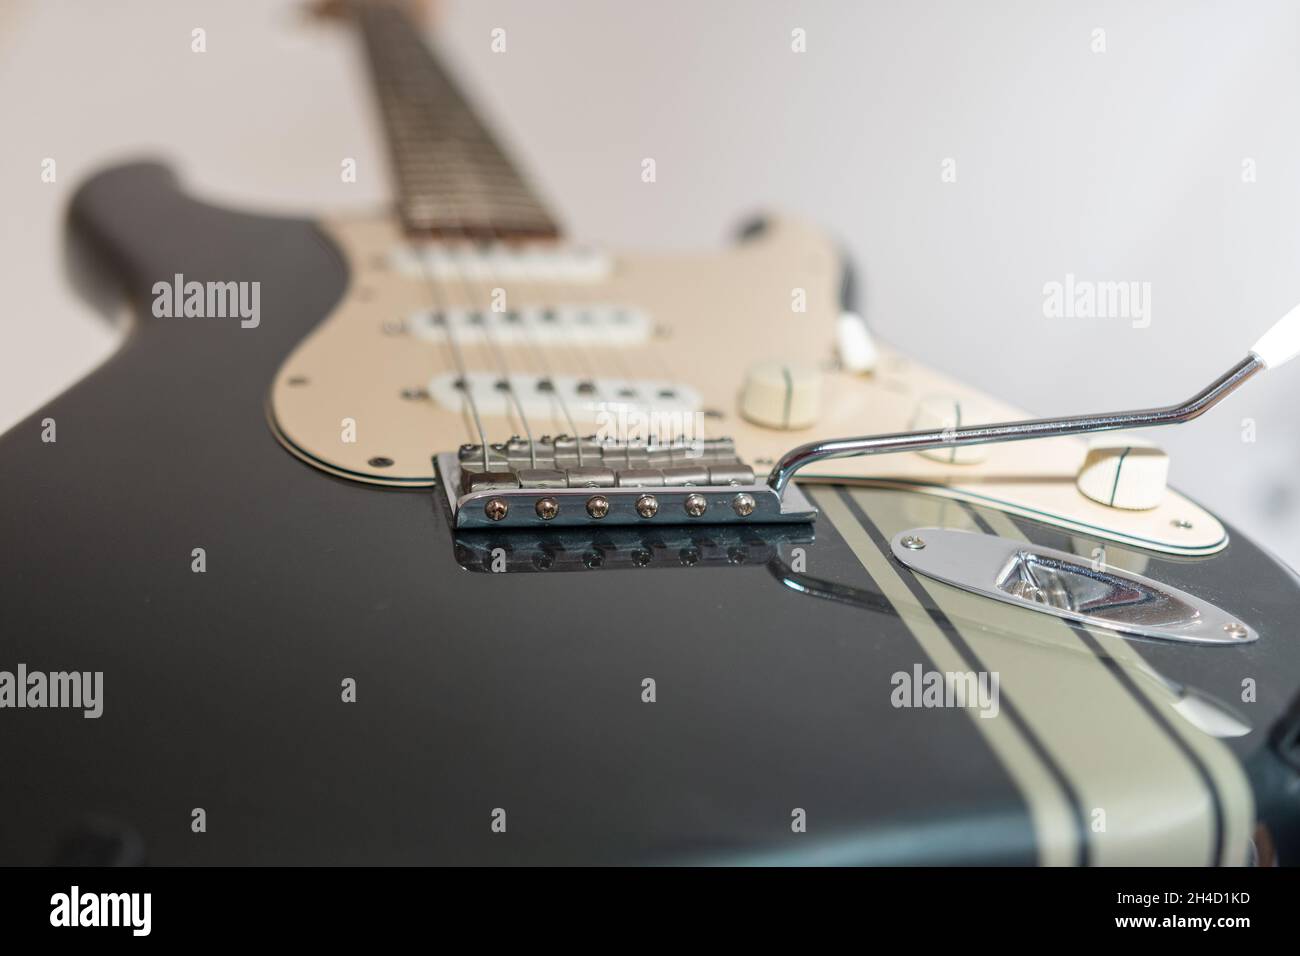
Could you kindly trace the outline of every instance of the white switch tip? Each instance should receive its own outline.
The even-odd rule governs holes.
[[[1276,368],[1300,354],[1300,305],[1297,305],[1277,321],[1257,342],[1251,349],[1251,354],[1263,364],[1266,369]]]
[[[854,312],[844,312],[838,317],[836,329],[837,349],[843,369],[853,373],[871,372],[875,367],[878,357],[878,350],[864,320]]]

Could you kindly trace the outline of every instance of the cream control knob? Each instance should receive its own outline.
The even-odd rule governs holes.
[[[992,420],[986,415],[979,417],[978,410],[972,408],[971,403],[946,395],[930,395],[918,402],[910,426],[911,430],[951,429]],[[953,464],[976,464],[985,461],[989,453],[989,445],[969,445],[960,447],[938,448],[921,451],[922,455],[933,460]]]
[[[1124,435],[1105,435],[1093,440],[1076,478],[1077,487],[1087,497],[1103,505],[1130,510],[1147,510],[1157,507],[1165,495],[1169,463],[1167,455],[1158,447],[1144,440]]]
[[[776,429],[798,429],[810,426],[816,422],[821,406],[822,378],[818,371],[810,367],[779,361],[758,363],[748,369],[740,395],[740,412],[746,419],[756,424]]]

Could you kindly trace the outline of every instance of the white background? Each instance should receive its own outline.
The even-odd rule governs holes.
[[[442,5],[433,40],[577,238],[623,247],[686,248],[722,244],[739,220],[763,208],[795,214],[825,227],[851,250],[865,287],[864,309],[879,337],[1036,413],[1086,412],[1182,399],[1241,356],[1270,321],[1300,299],[1300,3],[1293,2],[1025,2],[787,3],[660,0],[654,3],[466,0]],[[159,155],[174,162],[192,191],[226,204],[294,213],[372,208],[390,195],[384,155],[354,40],[343,28],[309,21],[296,2],[0,1],[0,429],[14,424],[111,353],[122,333],[105,325],[70,289],[59,252],[63,209],[78,180],[109,161]],[[1300,564],[1300,369],[1290,368],[1253,383],[1197,423],[1150,434],[1172,451],[1172,482],[1289,559]],[[1045,319],[1042,286],[1069,273],[1088,280],[1150,282],[1153,322],[1144,330],[1123,319]],[[340,183],[343,156],[358,159],[360,182]],[[489,51],[492,28],[507,30],[507,54]],[[640,182],[642,158],[656,158],[658,182]],[[190,52],[192,28],[207,30],[207,53]],[[43,158],[57,160],[58,182],[40,183]],[[791,52],[792,29],[806,29],[807,53]],[[943,159],[956,160],[957,182],[940,181]],[[1253,159],[1258,181],[1242,182],[1243,160]],[[1245,418],[1255,420],[1256,442],[1242,441]],[[1105,30],[1105,53],[1092,52],[1096,28]]]

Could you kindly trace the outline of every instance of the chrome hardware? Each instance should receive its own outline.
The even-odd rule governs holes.
[[[754,469],[738,460],[733,440],[725,438],[648,443],[642,440],[602,442],[592,435],[579,439],[562,435],[554,438],[544,435],[533,441],[513,436],[507,443],[484,446],[476,444],[462,445],[456,454],[462,476],[461,493],[498,487],[558,488],[563,487],[662,486],[754,484]]]
[[[701,518],[713,503],[709,521],[791,522],[812,520],[817,512],[790,482],[796,471],[811,463],[828,459],[907,451],[916,451],[1176,424],[1197,418],[1261,370],[1279,366],[1300,352],[1300,310],[1299,306],[1281,320],[1257,343],[1252,352],[1204,389],[1183,403],[1152,409],[916,431],[815,442],[794,448],[774,464],[765,484],[752,484],[752,471],[736,459],[734,445],[728,438],[688,442],[684,438],[672,443],[598,442],[596,438],[540,437],[536,442],[515,437],[507,444],[462,446],[458,453],[437,455],[438,471],[458,527],[472,527],[483,521],[476,505],[482,500],[488,521],[505,521],[509,512],[508,499],[517,497],[527,489],[546,489],[558,508],[553,520],[564,524],[571,515],[562,508],[564,498],[580,495],[589,500],[584,488],[604,486],[610,470],[615,478],[608,495],[610,523],[636,523],[637,519],[660,518],[659,501],[680,506],[690,518]],[[1053,607],[1052,596],[1039,594],[1034,582],[1022,581],[998,595],[1029,606]],[[663,489],[650,516],[641,505],[644,487]],[[570,517],[579,523],[593,516],[585,508]],[[740,494],[754,499],[754,508],[747,511]],[[708,497],[725,486],[731,488],[731,495]],[[1216,641],[1243,640],[1219,633]],[[525,516],[510,523],[526,525],[531,519]]]
[[[783,497],[766,484],[752,480],[748,484],[663,485],[662,470],[653,470],[640,481],[632,470],[618,472],[618,483],[593,494],[594,488],[546,481],[545,485],[529,487],[515,476],[532,470],[510,471],[504,462],[489,461],[494,472],[462,471],[463,463],[457,453],[443,453],[435,459],[441,487],[458,529],[568,527],[590,525],[597,521],[604,525],[668,525],[698,522],[714,525],[810,523],[817,511],[798,488],[792,486]],[[469,467],[482,466],[482,449],[475,447]]]
[[[697,494],[690,494],[685,499],[683,504],[685,512],[692,517],[699,517],[703,515],[707,509],[708,505],[707,499],[703,495]]]
[[[454,552],[457,563],[468,571],[490,574],[646,572],[656,570],[762,568],[793,547],[807,547],[815,538],[812,524],[754,525],[735,523],[728,526],[654,523],[620,527],[574,527],[536,526],[530,529],[492,529],[456,531]]]
[[[783,492],[796,472],[811,463],[828,459],[963,446],[1175,424],[1192,420],[1211,408],[1255,374],[1266,367],[1253,353],[1191,398],[1180,404],[1159,408],[1103,414],[1034,419],[1015,422],[925,430],[815,442],[796,447],[782,457],[771,470],[767,483],[779,494]]]
[[[1205,691],[1173,681],[1158,672],[1143,657],[1132,659],[1130,673],[1157,685],[1165,691],[1164,698],[1172,712],[1199,730],[1217,738],[1228,738],[1244,736],[1252,731],[1252,726],[1235,708]],[[877,592],[837,583],[794,571],[779,554],[768,563],[768,570],[785,586],[799,593],[845,604],[873,614],[894,614],[893,606]],[[1092,655],[1092,651],[1080,643],[1052,643],[1049,650],[1066,658],[1071,655]]]
[[[896,534],[891,546],[895,558],[913,571],[973,593],[1087,625],[1136,636],[1198,644],[1237,644],[1257,641],[1259,634],[1220,608],[1200,598],[1150,578],[1061,551],[981,533],[926,527]],[[922,539],[926,547],[918,550],[904,542]]]

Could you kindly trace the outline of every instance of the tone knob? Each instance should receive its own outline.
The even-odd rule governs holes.
[[[797,429],[809,427],[816,422],[820,410],[822,387],[821,375],[817,370],[805,366],[778,361],[770,361],[751,366],[746,374],[740,397],[740,412],[746,419],[756,424],[776,429]]]
[[[1130,510],[1147,510],[1157,507],[1165,495],[1169,464],[1168,457],[1160,448],[1145,440],[1123,435],[1099,436],[1090,442],[1088,452],[1076,478],[1077,488],[1087,497],[1103,505]]]
[[[964,425],[976,424],[990,420],[987,415],[972,407],[970,403],[949,395],[931,395],[918,402],[911,424],[911,430],[955,429]],[[968,446],[930,449],[919,453],[932,460],[953,464],[977,464],[987,459],[989,445],[966,445]]]

